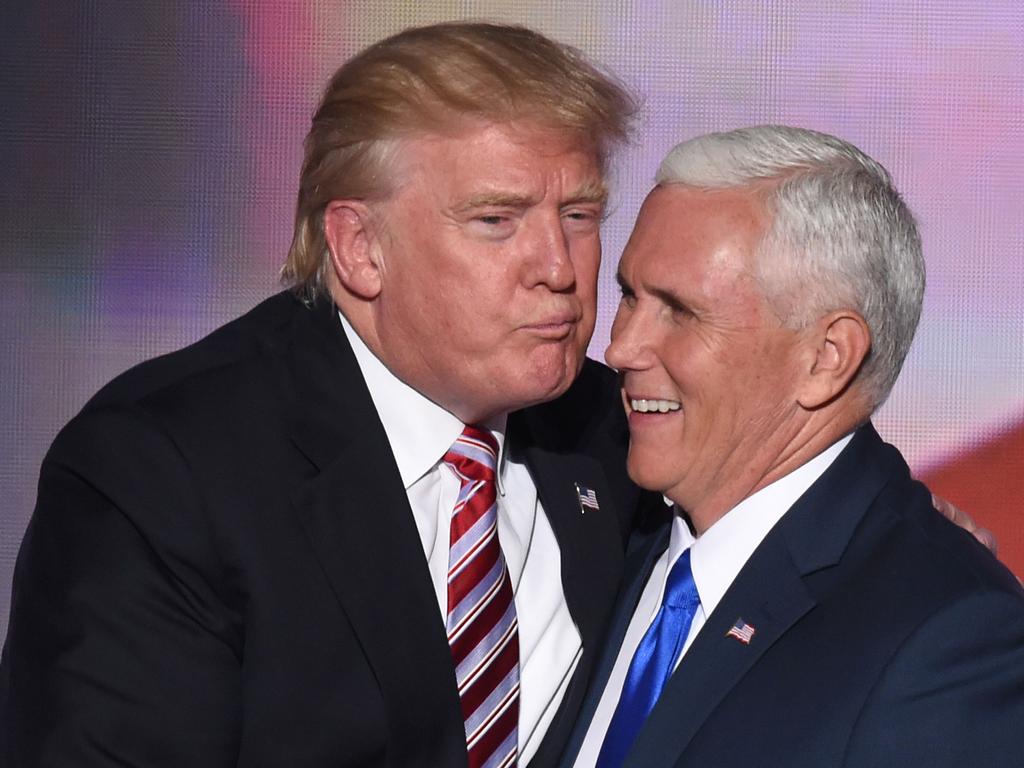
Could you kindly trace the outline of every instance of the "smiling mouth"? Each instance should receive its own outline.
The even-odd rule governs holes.
[[[681,405],[678,401],[663,399],[635,398],[628,398],[628,402],[631,412],[644,413],[667,413],[681,410]]]

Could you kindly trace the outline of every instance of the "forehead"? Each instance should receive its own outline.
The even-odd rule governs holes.
[[[680,184],[669,184],[656,187],[645,200],[624,253],[620,269],[627,280],[677,283],[681,286],[706,286],[719,282],[733,281],[739,276],[753,274],[759,244],[771,222],[771,217],[758,191],[744,188],[737,189],[707,190]]]
[[[597,148],[593,141],[578,133],[548,127],[529,121],[502,123],[464,118],[442,132],[425,133],[400,139],[397,149],[398,163],[402,174],[425,176],[448,189],[526,186],[540,184],[604,189]]]

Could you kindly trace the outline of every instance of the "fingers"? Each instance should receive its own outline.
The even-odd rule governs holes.
[[[944,498],[932,494],[932,503],[937,510],[955,524],[971,533],[977,540],[994,554],[997,554],[997,542],[993,533],[988,529],[978,526],[973,518]]]
[[[964,513],[950,502],[942,497],[938,496],[932,493],[932,503],[936,510],[960,527],[973,532],[976,527],[972,518]]]
[[[990,530],[981,527],[977,527],[971,531],[977,540],[985,546],[994,554],[998,554],[996,537]]]

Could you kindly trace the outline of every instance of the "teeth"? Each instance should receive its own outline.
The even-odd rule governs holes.
[[[678,401],[651,399],[631,399],[630,404],[633,411],[644,413],[649,413],[658,412],[663,413],[680,410],[681,406]]]

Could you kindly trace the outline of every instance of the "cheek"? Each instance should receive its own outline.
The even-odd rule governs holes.
[[[435,326],[442,324],[448,328],[471,336],[485,333],[509,307],[512,297],[507,287],[505,276],[494,270],[484,270],[468,265],[464,268],[451,268],[445,266],[429,274],[421,275],[417,285],[412,288],[417,291],[416,301],[424,326]]]
[[[464,267],[456,272],[453,282],[460,301],[466,303],[477,316],[495,318],[511,314],[517,302],[522,299],[518,296],[521,284],[521,278],[511,257],[503,252],[476,254],[472,259],[464,262]]]
[[[785,359],[784,351],[768,345],[748,348],[742,358],[737,358],[733,364],[735,370],[739,373],[732,385],[732,389],[740,390],[736,395],[737,399],[743,399],[748,408],[754,407],[756,403],[772,402],[779,394],[783,374]]]
[[[651,490],[664,491],[676,486],[691,475],[694,467],[693,454],[688,441],[682,434],[670,439],[666,437],[658,441],[638,440],[631,442],[627,460],[627,470],[630,478],[643,487]]]
[[[574,265],[578,294],[592,299],[596,302],[597,288],[600,264],[600,246],[576,260]]]
[[[514,332],[521,319],[517,314],[515,296],[506,290],[494,290],[494,286],[480,283],[477,290],[462,290],[456,295],[425,301],[425,311],[436,313],[437,320],[425,319],[425,324],[437,329],[440,323],[444,333],[448,335],[448,346],[476,359],[491,358],[495,360],[511,360],[510,365],[527,366],[531,361],[525,356],[529,348],[525,336]]]
[[[623,363],[622,355],[626,348],[626,331],[629,325],[631,313],[624,299],[620,299],[619,303],[612,321],[610,332],[609,345],[605,352],[605,359],[611,367],[618,367],[617,363]]]

